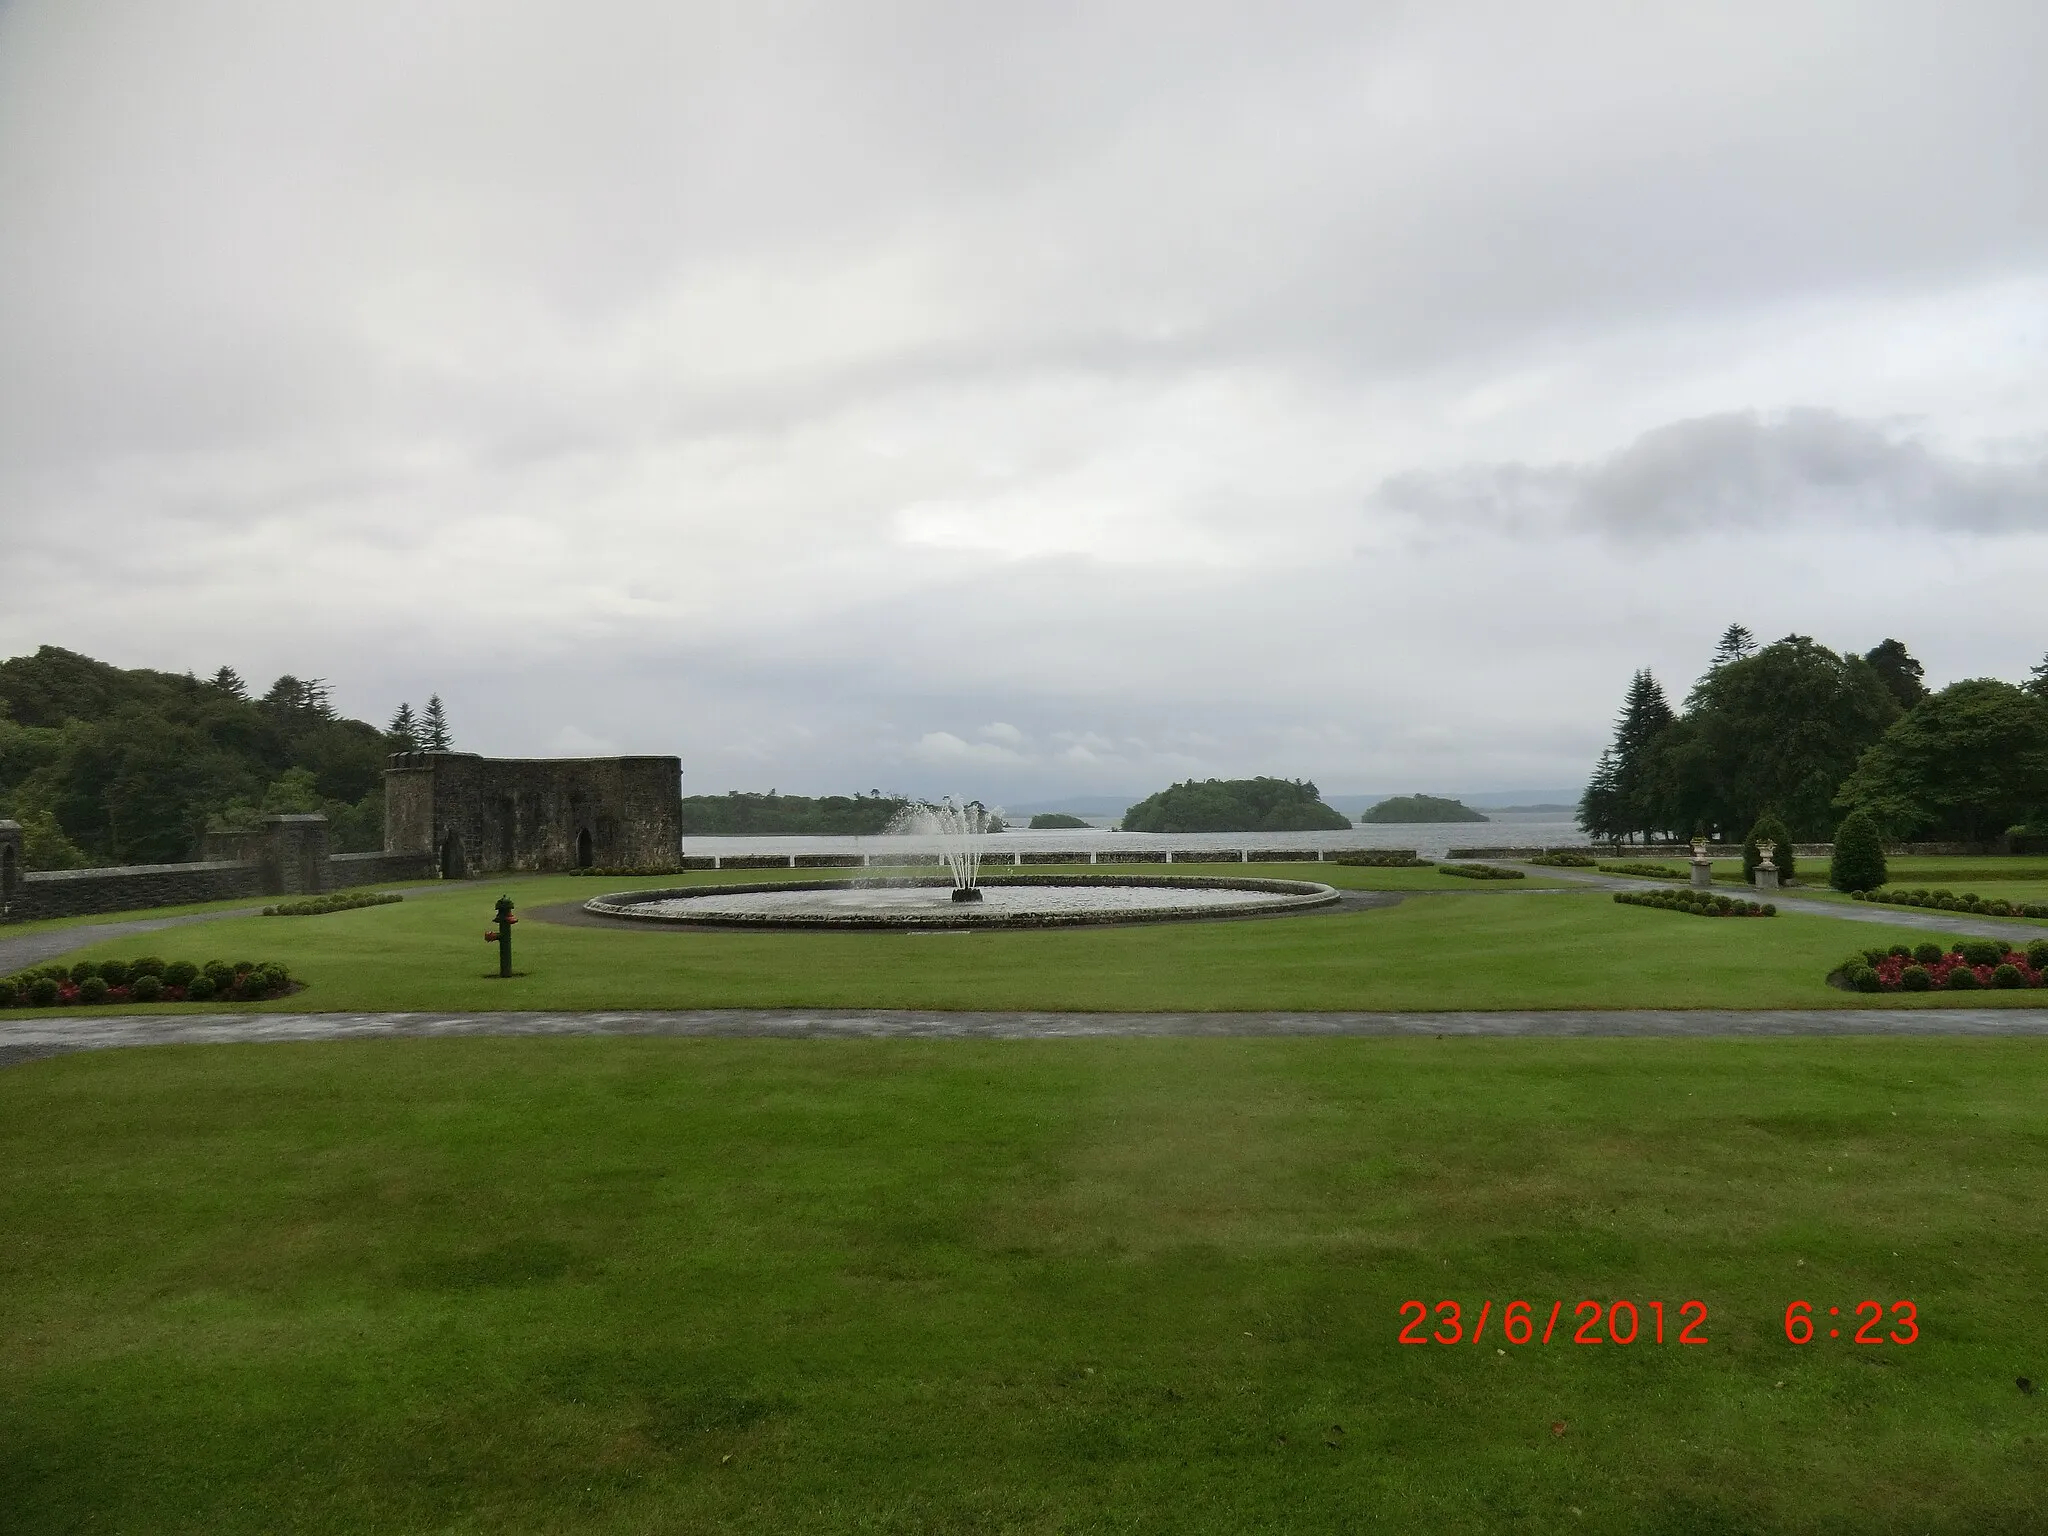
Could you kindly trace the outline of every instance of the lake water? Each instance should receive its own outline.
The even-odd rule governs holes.
[[[1568,812],[1490,813],[1488,822],[1356,825],[1345,831],[1274,833],[1213,833],[1157,834],[1113,832],[1104,827],[1037,831],[1022,829],[989,835],[987,845],[991,851],[1066,852],[1112,856],[1119,851],[1171,849],[1285,849],[1316,850],[1412,848],[1424,857],[1441,858],[1453,847],[1517,846],[1582,847],[1589,843]],[[855,853],[870,854],[938,852],[938,839],[901,836],[852,837],[692,836],[683,839],[686,855]]]

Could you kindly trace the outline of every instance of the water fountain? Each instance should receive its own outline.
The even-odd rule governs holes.
[[[1001,823],[1001,817],[978,801],[957,802],[949,796],[935,802],[914,802],[896,815],[887,832],[938,839],[940,857],[953,879],[952,901],[973,902],[985,900],[978,880],[986,834]]]
[[[1250,877],[1049,872],[981,877],[985,837],[1000,824],[999,815],[978,801],[948,798],[906,806],[887,831],[905,838],[905,863],[939,862],[947,873],[936,878],[913,875],[691,886],[614,893],[587,901],[584,910],[602,916],[681,925],[760,926],[889,929],[949,929],[1162,921],[1202,917],[1267,915],[1332,906],[1341,898],[1333,887],[1315,882]]]

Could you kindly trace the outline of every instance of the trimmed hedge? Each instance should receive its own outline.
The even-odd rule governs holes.
[[[1447,862],[1437,866],[1441,873],[1470,879],[1487,880],[1518,880],[1526,878],[1525,871],[1484,864],[1460,864]]]
[[[2008,949],[2002,941],[1960,939],[1947,948],[1926,942],[1912,948],[1896,943],[1888,949],[1868,949],[1845,960],[1827,975],[1829,984],[1867,993],[1940,990],[2035,989],[2048,985],[2048,939],[2033,941],[2022,951]]]
[[[1602,862],[1596,866],[1601,873],[1659,879],[1687,879],[1687,872],[1673,866],[1659,863],[1624,863]]]
[[[577,876],[590,876],[611,878],[673,875],[683,873],[685,869],[680,865],[668,864],[663,865],[607,866],[580,868],[565,872]]]
[[[1563,850],[1555,850],[1533,856],[1526,861],[1531,864],[1553,867],[1583,868],[1596,866],[1597,860],[1589,855]]]
[[[284,903],[264,908],[264,916],[311,916],[361,908],[403,902],[403,896],[396,893],[363,892],[359,893],[339,893]]]
[[[153,956],[130,962],[79,962],[69,968],[59,962],[0,977],[0,1007],[98,1006],[129,1003],[202,1002],[211,1000],[256,1001],[294,991],[297,986],[282,963],[208,961],[203,967],[189,961],[165,962]]]
[[[1376,849],[1345,852],[1334,856],[1330,862],[1348,866],[1406,868],[1432,866],[1434,861],[1420,858],[1415,850]]]
[[[1776,917],[1776,904],[1742,900],[1717,893],[1682,888],[1644,892],[1616,892],[1613,898],[1616,903],[1653,907],[1707,917]]]
[[[1890,905],[1916,907],[1996,917],[2018,917],[2048,919],[2048,903],[2016,903],[1997,898],[1985,900],[1968,891],[1959,895],[1944,888],[1935,890],[1894,888],[1889,890],[1858,891],[1851,893],[1855,900]]]

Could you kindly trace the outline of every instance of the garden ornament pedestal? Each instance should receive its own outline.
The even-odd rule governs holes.
[[[1691,862],[1691,888],[1703,890],[1712,889],[1712,864],[1707,855],[1708,841],[1704,838],[1697,838],[1692,841],[1693,856]]]
[[[1776,844],[1769,841],[1759,841],[1758,846],[1759,860],[1753,874],[1753,884],[1760,889],[1778,889],[1780,884],[1779,872],[1773,860]]]

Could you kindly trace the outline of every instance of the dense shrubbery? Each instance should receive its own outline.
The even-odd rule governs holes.
[[[610,878],[654,876],[663,876],[683,873],[683,867],[679,865],[641,865],[637,866],[611,866],[580,868],[567,872],[579,876],[596,876]]]
[[[1777,910],[1774,904],[1747,901],[1722,894],[1683,888],[1643,892],[1616,892],[1613,899],[1617,903],[1654,907],[1706,917],[1776,917]]]
[[[202,967],[186,960],[167,963],[153,956],[133,961],[77,962],[67,967],[57,962],[0,978],[0,1008],[19,1006],[84,1006],[154,1002],[253,1001],[284,994],[296,986],[283,964],[269,963],[209,961]]]
[[[1995,917],[2048,918],[2048,903],[2016,903],[1996,898],[1985,900],[1970,892],[1954,893],[1946,889],[1889,889],[1853,892],[1855,900],[1899,906],[1917,907]]]
[[[1687,878],[1686,872],[1674,866],[1660,863],[1638,862],[1602,862],[1597,865],[1598,870],[1604,873],[1666,880]]]
[[[1350,819],[1322,802],[1315,783],[1262,777],[1252,779],[1188,781],[1171,786],[1128,808],[1120,825],[1125,832],[1168,833],[1349,830]]]
[[[1331,862],[1352,866],[1406,868],[1432,866],[1433,861],[1420,858],[1415,850],[1372,849],[1349,851],[1333,856]]]
[[[32,655],[0,660],[0,813],[24,822],[28,867],[61,868],[93,863],[168,862],[189,858],[206,828],[245,824],[259,812],[319,811],[329,816],[332,851],[362,851],[382,847],[382,774],[393,740],[369,723],[341,718],[330,705],[324,683],[285,676],[257,699],[228,667],[207,680],[142,669],[123,670],[47,645]]]
[[[1437,866],[1441,873],[1465,878],[1481,880],[1514,880],[1527,878],[1524,871],[1477,863],[1446,863]]]
[[[779,834],[784,835],[878,835],[910,804],[906,797],[883,795],[878,791],[865,795],[812,797],[796,795],[783,796],[772,790],[767,793],[733,791],[723,795],[686,796],[681,800],[681,829],[685,835]]]
[[[1837,890],[1848,892],[1870,891],[1883,886],[1888,876],[1888,868],[1877,824],[1866,811],[1859,809],[1845,817],[1836,834],[1829,874],[1830,884]]]
[[[1553,850],[1534,856],[1527,860],[1531,864],[1554,867],[1595,867],[1598,861],[1593,856],[1566,850]]]
[[[264,909],[265,916],[299,916],[320,915],[352,909],[403,902],[403,896],[396,893],[363,892],[349,893],[343,892],[275,905]]]
[[[1457,800],[1421,794],[1394,797],[1378,802],[1363,813],[1360,820],[1367,824],[1437,823],[1462,823],[1485,822],[1490,818]]]
[[[1887,949],[1870,948],[1844,961],[1828,977],[1829,982],[1857,991],[1873,993],[1911,991],[2042,988],[2048,968],[2048,939],[2032,941],[2024,951],[2010,950],[2002,941],[1962,940],[1944,949],[1940,944],[1924,943],[1912,948],[1898,943]]]

